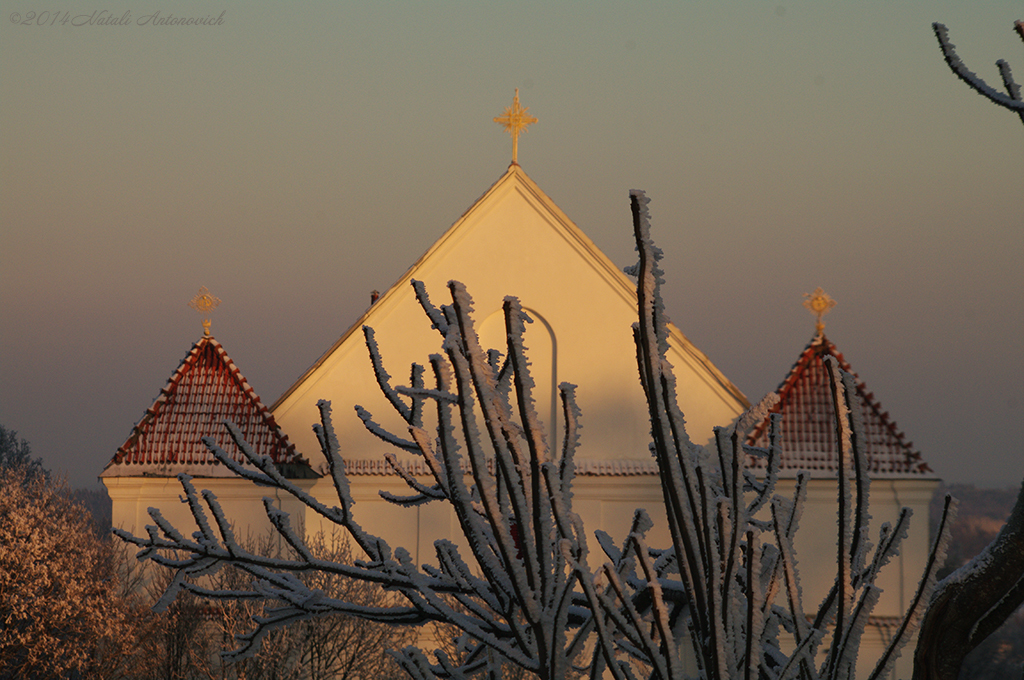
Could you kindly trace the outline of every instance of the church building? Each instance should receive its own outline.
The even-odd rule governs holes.
[[[589,533],[601,528],[621,542],[637,507],[646,507],[656,526],[648,536],[650,545],[670,545],[656,465],[648,449],[651,425],[638,374],[632,328],[637,316],[635,285],[519,167],[514,146],[512,163],[490,188],[268,409],[254,393],[223,347],[207,332],[193,346],[158,397],[100,475],[113,500],[113,524],[140,535],[151,522],[146,508],[156,507],[185,534],[194,526],[175,475],[187,471],[198,488],[210,488],[222,502],[229,518],[253,532],[267,530],[262,489],[234,477],[214,460],[198,438],[211,435],[229,453],[235,447],[221,423],[231,419],[256,452],[270,457],[287,477],[331,505],[336,501],[312,425],[319,420],[317,401],[329,400],[354,499],[356,520],[366,529],[409,551],[415,564],[434,560],[433,542],[441,537],[460,543],[461,535],[454,513],[438,502],[403,509],[381,499],[381,489],[403,496],[408,489],[383,458],[389,446],[368,432],[354,410],[359,405],[387,430],[404,430],[378,385],[366,346],[363,327],[371,327],[388,373],[406,376],[412,363],[427,365],[429,355],[440,351],[441,339],[416,299],[411,281],[422,281],[434,305],[449,303],[447,281],[460,280],[473,297],[476,327],[483,347],[504,348],[503,298],[515,295],[531,319],[525,340],[536,385],[537,405],[554,451],[559,439],[557,387],[563,381],[574,383],[583,419],[573,502]],[[823,389],[822,354],[833,353],[849,372],[850,368],[820,328],[779,388],[785,472],[791,479],[798,469],[810,471],[812,482],[797,547],[807,605],[815,608],[834,578],[833,560],[811,551],[835,548],[836,463],[833,437],[827,427],[831,405]],[[869,440],[874,522],[894,521],[901,505],[913,507],[915,520],[899,563],[883,574],[884,593],[873,628],[880,646],[916,587],[928,551],[927,506],[938,481],[870,393],[858,383]],[[690,437],[696,442],[710,441],[714,426],[731,424],[749,405],[748,400],[678,328],[672,326],[669,352]],[[307,533],[320,529],[319,518],[280,493],[268,501],[304,522]],[[426,474],[420,461],[396,451],[412,475]],[[203,290],[195,305],[208,312],[215,299]],[[749,443],[761,444],[765,425],[751,432]]]

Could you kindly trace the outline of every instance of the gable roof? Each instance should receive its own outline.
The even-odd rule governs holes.
[[[155,401],[102,472],[100,477],[147,476],[173,476],[182,472],[201,477],[233,475],[215,459],[200,438],[210,436],[238,462],[245,461],[223,424],[226,419],[238,426],[245,439],[257,454],[268,456],[283,469],[286,476],[309,476],[313,474],[305,460],[298,455],[269,412],[220,344],[211,336],[204,336],[193,345]]]
[[[331,402],[336,416],[333,422],[346,461],[378,458],[385,447],[351,412],[354,405],[364,406],[383,428],[401,432],[406,427],[381,394],[369,360],[361,327],[372,327],[386,368],[393,374],[407,371],[412,362],[423,364],[428,355],[437,352],[438,340],[414,295],[410,280],[422,281],[434,304],[444,304],[449,280],[460,280],[473,297],[475,327],[485,347],[503,347],[502,299],[513,294],[533,320],[526,337],[534,379],[537,407],[553,448],[560,437],[557,385],[565,379],[578,385],[577,399],[584,414],[587,444],[579,454],[585,458],[647,460],[650,424],[637,370],[631,325],[636,322],[636,285],[517,165],[513,163],[486,192],[465,211],[388,290],[381,294],[361,316],[270,408],[299,451],[317,450],[309,424],[319,417],[315,405],[321,399]],[[729,423],[750,405],[745,397],[674,325],[669,327],[670,360],[675,368],[682,402],[693,437],[710,436],[713,426]],[[624,225],[628,224],[628,212],[623,208]]]
[[[834,345],[821,332],[810,341],[777,391],[780,400],[770,412],[782,414],[781,444],[783,469],[834,473],[838,467],[834,425],[834,411],[829,386],[829,377],[822,358],[828,355],[836,357],[842,369],[855,377],[857,398],[861,406],[866,439],[868,468],[871,474],[920,475],[933,472],[875,398]],[[763,447],[768,445],[768,421],[767,417],[748,436],[747,444]]]
[[[372,324],[372,317],[389,306],[393,298],[409,296],[411,279],[418,277],[428,262],[440,259],[452,249],[478,221],[492,209],[499,196],[511,191],[520,192],[545,213],[550,224],[559,234],[617,295],[635,308],[636,304],[635,283],[622,272],[598,247],[543,191],[516,162],[512,162],[504,174],[466,210],[454,224],[384,293],[375,299],[373,303],[351,327],[270,406],[276,414],[295,392],[322,367],[337,350],[347,344],[356,335],[355,342],[361,344],[361,327]],[[670,345],[704,375],[705,380],[741,411],[750,405],[745,395],[674,325],[669,323]]]

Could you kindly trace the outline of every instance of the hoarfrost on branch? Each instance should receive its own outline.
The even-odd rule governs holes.
[[[651,240],[646,195],[636,190],[629,195],[639,264],[629,270],[637,279],[638,320],[633,329],[640,377],[649,407],[653,453],[659,467],[671,546],[650,547],[645,537],[653,522],[644,510],[636,510],[629,534],[621,545],[599,530],[595,536],[603,558],[591,554],[582,520],[573,510],[574,458],[580,442],[580,415],[573,384],[560,384],[562,445],[554,451],[537,414],[523,331],[528,318],[516,298],[504,299],[506,344],[500,352],[482,348],[474,327],[472,298],[460,282],[448,283],[450,303],[435,307],[421,282],[413,282],[416,297],[440,339],[441,352],[430,356],[428,366],[412,365],[407,386],[394,386],[371,329],[363,330],[378,385],[405,427],[403,432],[388,431],[363,407],[356,412],[372,434],[425,464],[430,480],[416,479],[392,453],[386,460],[409,486],[409,495],[382,494],[386,501],[405,506],[436,502],[449,504],[465,537],[468,555],[448,540],[435,541],[437,564],[414,565],[406,549],[394,547],[358,525],[329,403],[319,402],[320,421],[314,428],[340,505],[330,507],[286,479],[268,458],[255,455],[232,424],[225,424],[251,468],[242,466],[210,439],[204,440],[214,456],[241,478],[291,494],[310,511],[347,533],[366,557],[346,564],[320,559],[309,547],[290,516],[265,500],[267,516],[291,550],[281,558],[254,554],[236,540],[217,498],[181,474],[184,497],[200,530],[186,538],[153,507],[146,537],[118,534],[141,548],[139,556],[171,568],[175,574],[160,604],[166,607],[181,590],[226,601],[264,598],[274,602],[239,640],[238,656],[252,653],[266,632],[293,622],[338,612],[392,625],[442,623],[461,631],[459,656],[436,650],[431,658],[414,646],[393,653],[411,678],[462,678],[510,664],[550,680],[581,674],[594,678],[682,680],[684,655],[696,660],[699,678],[834,679],[851,677],[864,627],[880,592],[875,580],[905,537],[910,511],[904,510],[894,526],[883,525],[874,547],[868,537],[868,491],[863,428],[853,404],[852,378],[828,360],[840,458],[835,583],[817,611],[806,610],[793,545],[808,484],[807,475],[799,475],[793,497],[775,494],[779,473],[779,420],[772,419],[767,450],[744,444],[745,431],[764,418],[773,401],[768,397],[730,427],[716,428],[711,448],[693,445],[686,431],[670,363],[659,251]],[[332,598],[308,586],[298,576],[313,570],[379,584],[397,596],[393,602],[376,608]],[[929,597],[948,532],[940,532],[916,597],[871,677],[883,678],[912,634]],[[202,578],[228,563],[251,576],[252,587],[229,590],[208,588]],[[797,641],[794,650],[784,650],[778,638],[784,629]],[[756,474],[748,461],[763,460]]]
[[[975,73],[968,69],[956,52],[956,48],[949,39],[947,26],[936,21],[932,26],[946,62],[955,75],[977,92],[997,105],[1017,113],[1024,123],[1024,105],[1020,85],[1014,80],[1009,64],[1001,58],[995,62],[1007,94],[1003,94],[989,85]],[[1015,29],[1024,40],[1024,22],[1018,21],[1015,25]]]

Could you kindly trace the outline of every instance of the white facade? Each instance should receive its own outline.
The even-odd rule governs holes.
[[[623,539],[637,503],[660,503],[661,494],[648,448],[650,426],[644,395],[639,381],[632,327],[637,318],[635,284],[593,244],[515,163],[506,173],[459,219],[271,409],[284,432],[315,468],[320,458],[311,425],[318,420],[317,401],[324,398],[332,402],[334,424],[346,461],[376,461],[362,470],[384,472],[383,453],[390,447],[368,432],[354,413],[354,405],[364,406],[385,427],[404,436],[405,426],[392,412],[375,379],[361,328],[372,326],[386,368],[397,384],[406,383],[412,361],[427,366],[429,354],[440,353],[441,340],[416,300],[410,281],[422,280],[435,306],[451,302],[446,282],[453,279],[463,282],[474,299],[476,327],[484,347],[504,350],[503,298],[516,295],[533,320],[525,336],[538,396],[538,410],[549,426],[548,442],[559,442],[556,389],[563,380],[574,384],[582,416],[582,442],[576,460],[596,471],[610,467],[612,474],[582,474],[576,482],[578,509],[591,529],[604,529]],[[748,406],[745,397],[673,326],[670,359],[675,369],[691,436],[696,441],[709,441],[714,426],[728,424]],[[402,509],[381,501],[377,489],[394,484],[398,494],[407,490],[393,477],[357,473],[350,478],[358,498],[357,519],[368,529],[426,558],[436,537],[457,538],[449,512],[432,504],[416,509]],[[615,471],[618,461],[646,475],[623,475]],[[327,478],[314,487],[318,496],[334,493]]]

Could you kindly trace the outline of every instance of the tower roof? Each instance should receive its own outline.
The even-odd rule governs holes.
[[[867,446],[866,453],[870,474],[920,475],[933,472],[896,425],[834,345],[823,333],[818,333],[806,347],[777,391],[780,400],[770,412],[782,414],[781,443],[783,469],[833,473],[837,470],[837,454],[834,424],[834,410],[829,388],[829,377],[822,358],[828,355],[835,356],[843,370],[854,375],[858,400],[861,406]],[[763,447],[768,446],[768,419],[764,419],[748,436],[747,444]]]
[[[276,423],[274,418],[222,347],[213,337],[206,335],[195,343],[154,402],[102,472],[100,477],[143,476],[172,476],[182,472],[201,477],[232,476],[231,472],[216,460],[200,439],[210,436],[237,461],[243,462],[244,458],[232,440],[224,424],[226,420],[235,424],[256,454],[269,456],[289,477],[306,477],[314,474]]]

